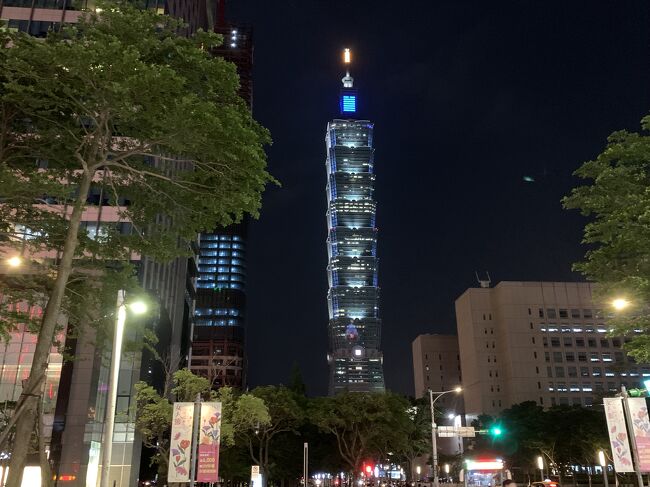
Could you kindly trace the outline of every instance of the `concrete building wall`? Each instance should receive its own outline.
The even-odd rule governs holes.
[[[461,382],[461,375],[457,335],[449,335],[425,334],[419,336],[412,342],[415,394],[416,398],[424,397],[429,389],[436,391],[445,391],[457,387]],[[441,398],[437,403],[439,404],[447,398]]]
[[[621,385],[637,388],[644,378],[650,377],[650,365],[636,364],[621,351],[622,339],[607,336],[608,329],[601,305],[592,300],[592,283],[540,282],[502,282],[493,288],[470,288],[456,300],[457,325],[466,411],[470,417],[480,414],[496,414],[514,404],[531,400],[545,407],[559,404],[592,405],[595,398],[618,391]]]

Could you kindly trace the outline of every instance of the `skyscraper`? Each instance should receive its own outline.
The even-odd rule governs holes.
[[[245,250],[246,222],[218,229],[211,233],[202,233],[199,256],[199,276],[197,286],[196,313],[190,358],[190,369],[195,373],[208,378],[214,387],[227,386],[242,387],[245,382],[244,352],[245,278]]]
[[[199,257],[199,276],[196,300],[196,318],[194,323],[189,361],[190,370],[209,379],[215,389],[224,385],[242,388],[246,385],[245,333],[246,293],[245,289],[246,271],[246,243],[248,218],[244,218],[242,222],[201,234]],[[214,16],[215,21],[211,28],[224,37],[223,44],[213,50],[212,54],[235,64],[240,80],[239,93],[248,106],[252,107],[252,74],[253,52],[252,31],[249,27],[228,23],[225,18],[225,0],[216,0]]]
[[[355,118],[357,113],[357,93],[348,69],[344,78],[339,100],[341,117],[329,122],[326,135],[327,200],[328,246],[328,279],[329,335],[330,395],[345,391],[366,392],[384,391],[383,358],[380,348],[381,324],[379,316],[379,301],[376,216],[376,203],[373,198],[374,178],[373,122]],[[350,64],[350,51],[345,49],[345,64]]]

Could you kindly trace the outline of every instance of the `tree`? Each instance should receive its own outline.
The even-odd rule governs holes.
[[[477,450],[488,451],[502,455],[508,464],[516,466],[529,475],[534,474],[536,467],[536,458],[542,454],[559,477],[570,470],[571,465],[591,465],[598,450],[607,444],[607,430],[604,416],[601,411],[575,406],[554,406],[546,410],[531,400],[515,405],[503,411],[498,418],[483,416],[475,425],[481,429],[487,429],[496,423],[504,430],[498,440],[484,436],[477,438]]]
[[[591,220],[585,225],[583,242],[591,246],[584,261],[573,266],[589,279],[598,283],[597,293],[605,302],[624,295],[633,305],[628,313],[620,313],[608,322],[616,335],[628,336],[630,340],[623,347],[639,362],[650,362],[650,269],[650,194],[647,189],[650,183],[650,115],[641,120],[642,132],[618,131],[609,136],[605,150],[593,160],[583,164],[574,174],[590,182],[575,189],[562,201],[566,209],[577,209]]]
[[[45,282],[39,303],[44,308],[30,374],[26,383],[16,430],[18,437],[29,437],[34,429],[37,412],[36,393],[45,375],[48,354],[73,281],[89,288],[102,282],[97,272],[83,272],[79,262],[92,263],[103,273],[109,268],[124,269],[134,254],[165,261],[188,252],[185,242],[193,239],[200,231],[241,218],[244,212],[257,215],[262,190],[270,180],[262,145],[270,141],[267,132],[255,122],[237,92],[238,85],[235,66],[209,54],[212,47],[222,42],[219,35],[200,32],[191,39],[176,36],[180,22],[147,9],[141,11],[122,3],[104,5],[100,14],[86,13],[77,25],[68,26],[40,41],[20,33],[3,32],[0,53],[0,190],[0,233],[4,238],[3,255],[57,255],[57,260],[30,259],[29,267],[42,269],[32,273]],[[99,193],[101,202],[113,206],[130,231],[117,224],[87,231],[80,225],[94,193]],[[8,487],[19,487],[26,456],[26,441],[13,450]],[[15,306],[23,298],[18,294],[4,300]]]
[[[393,445],[392,449],[395,453],[406,465],[407,481],[411,481],[415,478],[413,468],[413,464],[415,459],[425,454],[430,453],[431,445],[431,416],[429,402],[427,397],[411,401],[411,405],[407,410],[406,421],[402,421],[402,425],[400,429],[401,434]]]
[[[357,476],[364,460],[388,454],[389,445],[397,445],[399,440],[395,439],[395,434],[403,434],[403,418],[406,414],[409,405],[404,399],[389,393],[359,393],[347,392],[331,397],[318,398],[313,401],[309,413],[310,420],[323,431],[335,436],[341,458],[352,472]]]
[[[260,471],[263,476],[264,486],[272,472],[270,460],[270,450],[282,433],[298,434],[298,430],[305,418],[304,412],[292,391],[283,386],[262,386],[251,390],[252,395],[263,400],[268,409],[270,420],[265,424],[251,424],[249,428],[242,428],[240,432],[241,438],[248,446],[251,459],[260,467]]]
[[[224,387],[215,392],[211,390],[211,384],[207,379],[198,376],[186,369],[173,373],[173,387],[170,395],[177,401],[193,402],[199,393],[204,400],[218,401],[222,403],[221,443],[224,448],[234,445],[235,431],[242,429],[247,429],[256,424],[267,424],[270,420],[267,408],[262,400],[249,394],[236,395],[231,387]],[[168,470],[169,449],[173,404],[169,397],[160,394],[150,385],[144,382],[137,382],[136,387],[135,405],[136,429],[141,433],[144,446],[155,451],[152,462],[158,465],[159,478],[166,479]]]

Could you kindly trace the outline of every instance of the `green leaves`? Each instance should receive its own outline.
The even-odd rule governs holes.
[[[193,402],[199,393],[204,400],[222,402],[221,443],[224,448],[234,445],[235,433],[248,430],[258,424],[267,425],[270,421],[269,411],[263,400],[248,393],[238,394],[229,387],[223,387],[216,391],[212,391],[210,382],[186,369],[175,371],[172,378],[173,386],[171,391],[176,401]],[[151,386],[144,382],[138,382],[135,386],[135,406],[136,428],[143,438],[145,445],[157,451],[152,461],[159,465],[161,474],[166,474],[169,450],[173,405],[174,401],[162,396]]]
[[[269,133],[254,120],[238,93],[238,79],[234,65],[211,55],[210,49],[223,41],[217,34],[200,32],[191,39],[178,36],[181,22],[148,9],[139,10],[127,2],[103,3],[101,14],[87,13],[78,24],[70,25],[40,41],[21,33],[0,32],[0,150],[0,237],[8,251],[39,256],[34,266],[44,265],[41,256],[62,253],[69,226],[69,209],[76,204],[85,208],[82,227],[76,238],[74,272],[101,274],[109,262],[123,268],[138,254],[163,263],[189,253],[187,242],[195,239],[199,232],[240,219],[244,213],[258,214],[265,185],[275,180],[267,173],[264,145],[270,142]],[[79,194],[80,179],[91,176],[93,181],[90,194]],[[52,278],[58,274],[59,268],[50,262],[46,267]],[[47,302],[48,289],[44,282],[40,289]]]
[[[474,426],[491,431],[495,424],[502,429],[501,439],[497,441],[487,435],[477,436],[476,453],[497,451],[504,456],[509,464],[517,466],[525,471],[534,472],[536,468],[536,459],[541,454],[550,459],[560,471],[567,469],[572,465],[592,465],[596,452],[607,444],[607,430],[604,416],[602,411],[576,406],[556,406],[546,409],[532,401],[525,401],[503,411],[497,419],[480,415],[479,420]]]
[[[633,133],[623,131],[615,132],[610,136],[605,150],[595,160],[584,163],[574,174],[588,181],[586,185],[576,188],[563,201],[565,208],[580,210],[582,214],[591,217],[585,228],[583,242],[590,246],[584,261],[574,266],[588,278],[598,283],[597,296],[605,303],[611,302],[614,298],[623,296],[634,304],[630,311],[613,316],[609,322],[613,327],[612,334],[630,337],[624,348],[640,362],[650,361],[650,342],[647,338],[650,328],[650,232],[650,137],[647,132],[650,128],[650,116],[642,120],[643,133]]]
[[[404,399],[391,393],[342,393],[333,397],[317,398],[313,401],[309,414],[310,420],[324,432],[331,433],[336,437],[341,457],[353,471],[358,471],[359,467],[366,456],[379,457],[381,453],[386,454],[394,447],[399,448],[405,440],[402,435],[410,434],[407,425],[409,421],[408,412],[410,404]]]

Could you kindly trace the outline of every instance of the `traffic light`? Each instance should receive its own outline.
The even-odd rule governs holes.
[[[634,388],[636,389],[629,389],[628,392],[629,397],[634,397],[632,398],[639,397],[644,397],[646,396],[648,391],[645,389],[638,389]]]
[[[490,435],[495,438],[501,436],[503,433],[503,429],[499,426],[492,426],[491,428],[490,426],[489,433]]]

